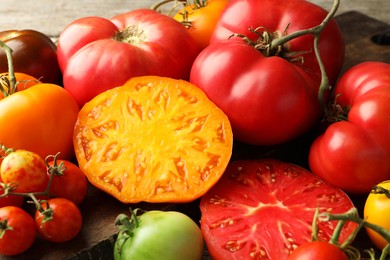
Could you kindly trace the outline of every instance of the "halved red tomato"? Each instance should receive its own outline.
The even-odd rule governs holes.
[[[319,212],[343,213],[354,206],[351,200],[343,191],[324,182],[304,168],[294,164],[271,159],[264,159],[260,160],[243,160],[233,161],[228,167],[220,181],[207,193],[202,198],[200,203],[201,215],[201,229],[210,254],[213,259],[286,259],[295,248],[311,240],[314,215],[318,207]],[[337,222],[318,222],[319,231],[318,236],[319,240],[329,241]],[[339,243],[343,243],[356,227],[357,223],[347,222],[341,232]]]

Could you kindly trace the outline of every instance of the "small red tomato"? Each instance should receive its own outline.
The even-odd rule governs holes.
[[[64,160],[57,160],[55,161],[48,162],[49,167],[48,174],[53,174],[53,177],[49,193],[55,197],[59,197],[66,198],[78,205],[83,201],[86,195],[88,186],[88,182],[86,177],[80,168],[71,162]]]
[[[37,210],[35,214],[35,223],[38,229],[39,234],[45,239],[49,241],[59,243],[68,241],[75,237],[80,231],[82,226],[82,216],[80,211],[78,207],[71,201],[67,199],[61,198],[53,198],[41,204],[43,210],[47,210],[48,206],[53,212],[51,219],[47,219],[43,213]]]
[[[288,260],[313,260],[311,259],[320,260],[330,260],[328,259],[337,260],[348,260],[348,257],[344,251],[337,246],[328,242],[324,241],[315,241],[307,243],[300,246],[295,250],[288,256]]]
[[[25,251],[30,248],[35,240],[36,236],[36,227],[33,218],[26,212],[22,209],[18,207],[12,206],[9,206],[0,208],[0,254],[10,256],[19,254]]]
[[[48,182],[48,177],[46,171],[46,165],[44,159],[36,153],[26,150],[21,149],[13,152],[7,155],[2,161],[0,170],[1,174],[1,178],[4,183],[9,184],[16,185],[15,193],[16,192],[24,193],[44,191]]]

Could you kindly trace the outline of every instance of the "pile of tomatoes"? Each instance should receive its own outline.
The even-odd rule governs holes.
[[[323,253],[329,245],[336,246],[333,259],[347,259],[343,251],[352,241],[357,219],[351,219],[338,234],[340,241],[332,241],[332,233],[337,227],[336,222],[318,223],[320,243],[310,243],[314,211],[342,214],[355,206],[348,195],[367,196],[363,218],[383,230],[389,230],[390,204],[389,186],[390,174],[390,64],[373,61],[361,62],[340,75],[345,57],[345,45],[342,33],[334,18],[339,2],[335,0],[330,13],[306,0],[198,0],[194,1],[173,1],[185,4],[170,16],[157,11],[161,4],[116,15],[109,19],[91,16],[77,19],[64,28],[56,44],[47,36],[32,30],[0,32],[0,42],[7,51],[0,52],[0,143],[3,147],[0,172],[3,194],[0,198],[0,254],[13,255],[23,252],[31,246],[37,235],[54,242],[69,241],[80,232],[82,221],[79,206],[86,195],[88,183],[98,179],[103,191],[131,196],[134,187],[124,187],[127,177],[133,173],[129,165],[134,165],[138,194],[157,186],[156,193],[162,190],[174,194],[175,201],[158,201],[165,203],[188,202],[193,183],[203,192],[199,202],[201,234],[212,257],[225,259],[255,257],[282,259],[298,254],[309,255],[306,245],[312,245],[316,252]],[[123,223],[115,258],[141,251],[143,246],[132,245],[128,239],[135,234],[143,241],[147,223],[153,222],[162,212],[154,212]],[[205,129],[211,113],[193,92],[174,87],[176,100],[165,85],[184,81],[200,89],[211,103],[221,110],[214,122],[226,122],[212,129]],[[309,143],[301,167],[293,160],[263,159],[272,155],[271,151],[295,143],[297,152],[302,139]],[[181,243],[187,233],[197,237],[194,255],[197,259],[203,246],[198,227],[188,219],[183,219],[186,228],[180,236]],[[149,166],[151,159],[173,152],[159,146],[181,148],[173,154],[170,171],[161,173],[164,163]],[[385,231],[381,235],[362,224],[375,245],[380,249],[387,248],[390,238]],[[184,138],[164,140],[165,136],[177,136],[165,133],[167,119],[174,121],[174,133],[190,129]],[[211,144],[221,144],[229,138],[234,138],[233,155],[230,142],[219,154],[210,148]],[[121,96],[109,91],[124,86],[139,94],[143,91],[152,97],[133,97],[123,87]],[[114,122],[124,113],[133,114],[142,127],[136,128],[134,122]],[[130,160],[116,160],[135,143],[139,144]],[[205,185],[214,171],[223,176],[211,187]],[[137,129],[158,135],[159,144],[153,143],[154,137],[142,138]],[[159,126],[147,124],[162,111],[166,112]],[[187,159],[192,157],[203,166],[191,172]],[[89,175],[78,166],[77,158],[83,158],[82,164],[94,169]],[[156,224],[150,226],[161,231],[156,237],[167,235],[168,229]],[[262,152],[246,156],[241,147]],[[177,182],[186,189],[173,193]],[[166,145],[170,140],[175,140],[184,146]],[[219,165],[221,158],[230,162],[228,167]],[[197,103],[198,114],[187,108]],[[156,85],[162,88],[157,94],[150,90]],[[153,180],[146,180],[150,171],[155,171]],[[184,248],[194,242],[186,241]],[[145,202],[145,196],[136,200]],[[117,141],[119,131],[122,139]]]

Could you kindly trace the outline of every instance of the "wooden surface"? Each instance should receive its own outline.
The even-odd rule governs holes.
[[[104,259],[110,260],[112,256],[113,235],[117,232],[114,222],[116,216],[120,213],[127,213],[129,205],[123,205],[113,198],[94,188],[91,186],[86,199],[81,206],[84,222],[84,226],[79,236],[70,242],[59,244],[55,244],[38,239],[30,250],[24,254],[16,257],[0,257],[1,260],[12,259],[43,259],[48,260],[53,259]],[[149,1],[114,1],[106,2],[102,0],[77,2],[84,10],[79,10],[72,14],[70,11],[77,7],[72,6],[73,1],[47,1],[25,1],[28,10],[36,10],[38,22],[34,23],[33,15],[21,15],[22,9],[7,9],[19,15],[19,20],[14,23],[6,18],[3,11],[0,17],[0,30],[30,27],[40,29],[46,33],[54,36],[59,33],[62,27],[77,16],[90,15],[98,15],[109,17],[116,13],[137,7],[149,6]],[[358,12],[350,12],[346,11],[340,13],[337,18],[345,36],[347,47],[345,69],[362,61],[369,60],[378,60],[390,62],[390,46],[383,46],[375,44],[370,40],[373,36],[384,32],[390,28],[387,22],[383,22]],[[178,209],[185,212],[195,219],[198,219],[199,214],[196,200],[193,204],[177,205],[152,205],[148,204],[130,205],[134,208],[139,206],[146,209],[155,208]],[[355,243],[361,248],[369,248],[368,238],[362,232]],[[251,156],[269,154],[262,151],[241,150],[239,155],[244,157],[250,154]],[[40,10],[39,3],[45,3],[49,6],[56,4],[56,10],[43,14],[43,10]],[[288,157],[295,153],[294,149],[286,147],[283,156]],[[13,5],[3,4],[11,1],[0,0],[0,9],[9,8]],[[361,207],[362,198],[354,198],[357,204]],[[292,159],[299,161],[306,155],[302,153],[299,158]],[[59,22],[54,22],[53,14],[58,17]],[[46,20],[45,26],[40,27],[42,23],[42,19]],[[348,1],[357,5],[358,0]],[[384,1],[388,4],[388,0]]]

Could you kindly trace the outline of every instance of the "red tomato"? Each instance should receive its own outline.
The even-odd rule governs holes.
[[[21,207],[23,203],[24,199],[24,197],[22,196],[17,196],[7,195],[9,196],[1,197],[0,198],[0,208],[7,206],[12,206]],[[0,195],[3,195],[4,193],[4,191],[0,191]]]
[[[55,43],[46,35],[36,30],[8,30],[0,32],[0,41],[2,41],[6,44],[13,50],[12,55],[14,71],[25,73],[39,79],[42,82],[46,83],[61,84],[62,80],[62,74],[57,60],[56,47]],[[6,53],[0,49],[0,72],[7,72],[8,70]]]
[[[56,160],[56,162],[52,161],[47,163],[50,167],[48,173],[54,175],[52,180],[49,193],[54,196],[68,199],[78,205],[83,201],[87,193],[88,183],[87,178],[78,166],[69,161],[63,160]]]
[[[345,108],[348,116],[347,120],[342,120],[332,124],[326,129],[325,133],[317,138],[312,145],[309,154],[309,162],[311,171],[330,183],[349,192],[356,193],[365,193],[370,191],[373,186],[380,182],[390,178],[390,76],[390,65],[382,62],[364,62],[353,67],[343,74],[336,86],[335,91],[336,100],[340,107]]]
[[[53,210],[53,214],[52,219],[45,221],[45,215],[37,210],[35,216],[35,223],[40,235],[45,239],[49,241],[59,243],[68,241],[74,238],[80,232],[82,225],[82,216],[80,211],[78,207],[71,201],[67,199],[61,198],[54,198],[47,201],[49,207]],[[45,210],[48,208],[46,203],[41,203],[43,210]]]
[[[288,260],[330,260],[328,259],[335,260],[347,260],[349,259],[346,253],[341,249],[337,246],[325,241],[315,241],[313,242],[306,243],[300,246],[295,250],[288,256]]]
[[[72,137],[73,137],[73,128],[78,116],[79,108],[77,103],[68,91],[57,85],[41,83],[33,86],[25,90],[17,92],[0,100],[0,123],[1,127],[0,136],[0,142],[7,147],[11,147],[15,149],[25,149],[37,153],[43,158],[49,155],[53,155],[60,152],[59,158],[70,159],[74,156]]]
[[[354,207],[348,196],[341,190],[327,184],[307,170],[296,165],[269,159],[262,160],[234,161],[229,165],[225,173],[217,184],[202,198],[200,203],[201,215],[201,227],[206,244],[212,258],[219,259],[273,259],[284,260],[297,247],[311,240],[312,229],[311,227],[315,212],[318,208],[319,212],[343,213]],[[329,240],[338,222],[319,222],[319,240]],[[341,232],[340,243],[344,242],[356,227],[357,223],[347,222]]]
[[[48,181],[48,177],[46,171],[46,165],[44,159],[36,153],[29,151],[20,149],[10,153],[2,161],[0,170],[2,182],[16,186],[15,192],[23,193],[36,192],[44,191],[47,185]]]
[[[64,73],[64,86],[75,98],[80,106],[104,90],[123,85],[130,77],[145,75],[153,75],[187,79],[189,74],[192,63],[199,52],[197,45],[188,32],[179,22],[170,17],[149,9],[139,9],[126,13],[120,14],[107,21],[101,18],[89,17],[78,19],[65,28],[58,40],[58,58]]]
[[[267,54],[265,49],[261,52],[261,43],[254,46],[245,41],[240,37],[230,37],[235,33],[245,35],[250,38],[253,44],[261,39],[260,35],[266,30],[275,34],[267,36],[273,37],[288,34],[320,24],[328,12],[323,9],[309,2],[298,0],[288,1],[260,0],[231,0],[223,12],[211,38],[210,43],[198,56],[193,65],[190,76],[190,81],[205,91],[209,98],[217,104],[227,115],[231,121],[234,133],[235,139],[248,143],[258,145],[272,145],[282,143],[297,137],[308,131],[314,124],[318,122],[322,113],[318,98],[318,92],[320,84],[320,72],[313,48],[313,37],[309,35],[296,38],[283,45],[281,53]],[[344,44],[341,32],[335,21],[331,20],[322,33],[319,43],[319,47],[325,66],[330,82],[334,82],[342,66],[344,58]],[[252,33],[248,29],[262,28],[256,33]],[[266,41],[263,45],[268,46]]]
[[[26,212],[22,209],[18,207],[10,206],[0,208],[0,232],[5,232],[0,238],[0,254],[2,255],[11,256],[19,254],[25,251],[30,248],[35,240],[36,236],[36,227],[33,218]]]

